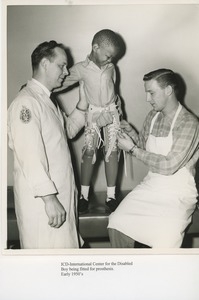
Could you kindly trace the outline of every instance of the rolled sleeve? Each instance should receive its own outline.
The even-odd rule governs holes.
[[[33,191],[34,191],[34,195],[35,197],[39,197],[49,195],[58,193],[57,192],[57,190],[54,183],[50,180],[45,181],[47,182],[43,182],[34,186]]]
[[[173,143],[172,147],[170,151],[166,156],[159,154],[152,153],[145,150],[139,148],[135,149],[134,154],[136,158],[142,161],[147,165],[152,172],[158,173],[164,175],[172,175],[181,168],[187,165],[189,167],[193,166],[196,162],[197,158],[197,153],[199,145],[199,125],[198,121],[194,118],[190,118],[189,120],[184,118],[184,119],[173,131]]]

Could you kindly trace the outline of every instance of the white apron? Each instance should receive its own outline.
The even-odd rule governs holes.
[[[108,228],[113,228],[125,234],[135,240],[148,246],[158,248],[158,247],[177,248],[181,247],[185,229],[191,221],[192,214],[195,208],[197,193],[194,179],[190,172],[184,167],[172,175],[168,176],[155,173],[149,172],[142,182],[131,192],[123,200],[115,212],[110,215]],[[156,137],[151,134],[155,121],[159,113],[156,114],[152,121],[149,135],[146,146],[147,151],[166,156],[171,149],[173,140],[172,133],[173,128],[178,115],[181,109],[181,105],[179,105],[171,125],[170,131],[168,137]]]

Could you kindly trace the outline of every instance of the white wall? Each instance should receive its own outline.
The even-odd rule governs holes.
[[[144,74],[157,68],[165,67],[172,69],[181,75],[186,83],[187,89],[185,104],[199,116],[199,107],[198,103],[199,87],[198,57],[199,49],[198,35],[199,29],[199,5],[138,5],[134,5],[76,6],[8,6],[8,29],[7,33],[8,43],[8,106],[19,89],[31,76],[30,56],[33,50],[39,43],[53,39],[68,46],[75,62],[85,59],[86,55],[90,53],[92,36],[98,31],[104,28],[109,28],[119,33],[123,38],[127,47],[125,55],[118,63],[121,78],[120,87],[121,95],[125,102],[125,109],[130,122],[140,129],[146,115],[151,108],[146,102],[142,79]],[[123,175],[120,185],[122,189],[131,189],[142,179],[147,170],[143,164],[135,159],[128,158],[127,164],[128,178]],[[78,97],[78,88],[61,97],[65,108],[69,113],[76,104]],[[106,186],[103,163],[101,162],[98,171],[94,177],[94,190],[103,190]],[[74,151],[77,158],[78,173],[80,168],[81,149],[83,141],[82,136],[73,142]],[[8,186],[13,184],[12,172],[13,164],[12,153],[8,150]]]

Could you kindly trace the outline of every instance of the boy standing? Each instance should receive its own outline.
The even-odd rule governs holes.
[[[85,128],[85,142],[83,147],[83,151],[81,169],[81,196],[79,200],[79,212],[84,214],[88,209],[88,198],[91,178],[96,158],[96,151],[99,147],[102,141],[103,141],[105,159],[105,169],[107,184],[107,198],[105,203],[111,211],[114,211],[119,204],[115,197],[115,192],[118,167],[118,159],[117,134],[120,127],[120,113],[118,111],[117,100],[121,101],[115,91],[116,73],[114,65],[112,61],[119,55],[121,46],[119,36],[114,32],[108,29],[104,29],[95,34],[92,43],[92,50],[85,61],[75,64],[70,70],[70,74],[63,83],[63,87],[65,88],[74,84],[77,82],[83,81],[85,94],[89,105],[88,106]],[[100,130],[96,120],[102,112],[111,112],[113,119],[112,124],[103,127],[103,139],[102,139]]]

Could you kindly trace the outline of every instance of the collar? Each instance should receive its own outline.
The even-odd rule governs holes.
[[[51,94],[51,93],[42,83],[33,78],[32,77],[32,81],[36,84],[41,87],[44,92],[48,95],[49,98]]]
[[[85,60],[83,65],[86,67],[89,65],[91,65],[100,70],[104,70],[113,65],[112,63],[109,63],[104,66],[100,69],[91,59],[90,61],[89,55],[87,55],[86,60]]]
[[[83,63],[83,64],[86,68],[89,64],[93,65],[97,67],[97,65],[93,63],[94,62],[90,60],[89,55],[87,55],[86,59]]]

